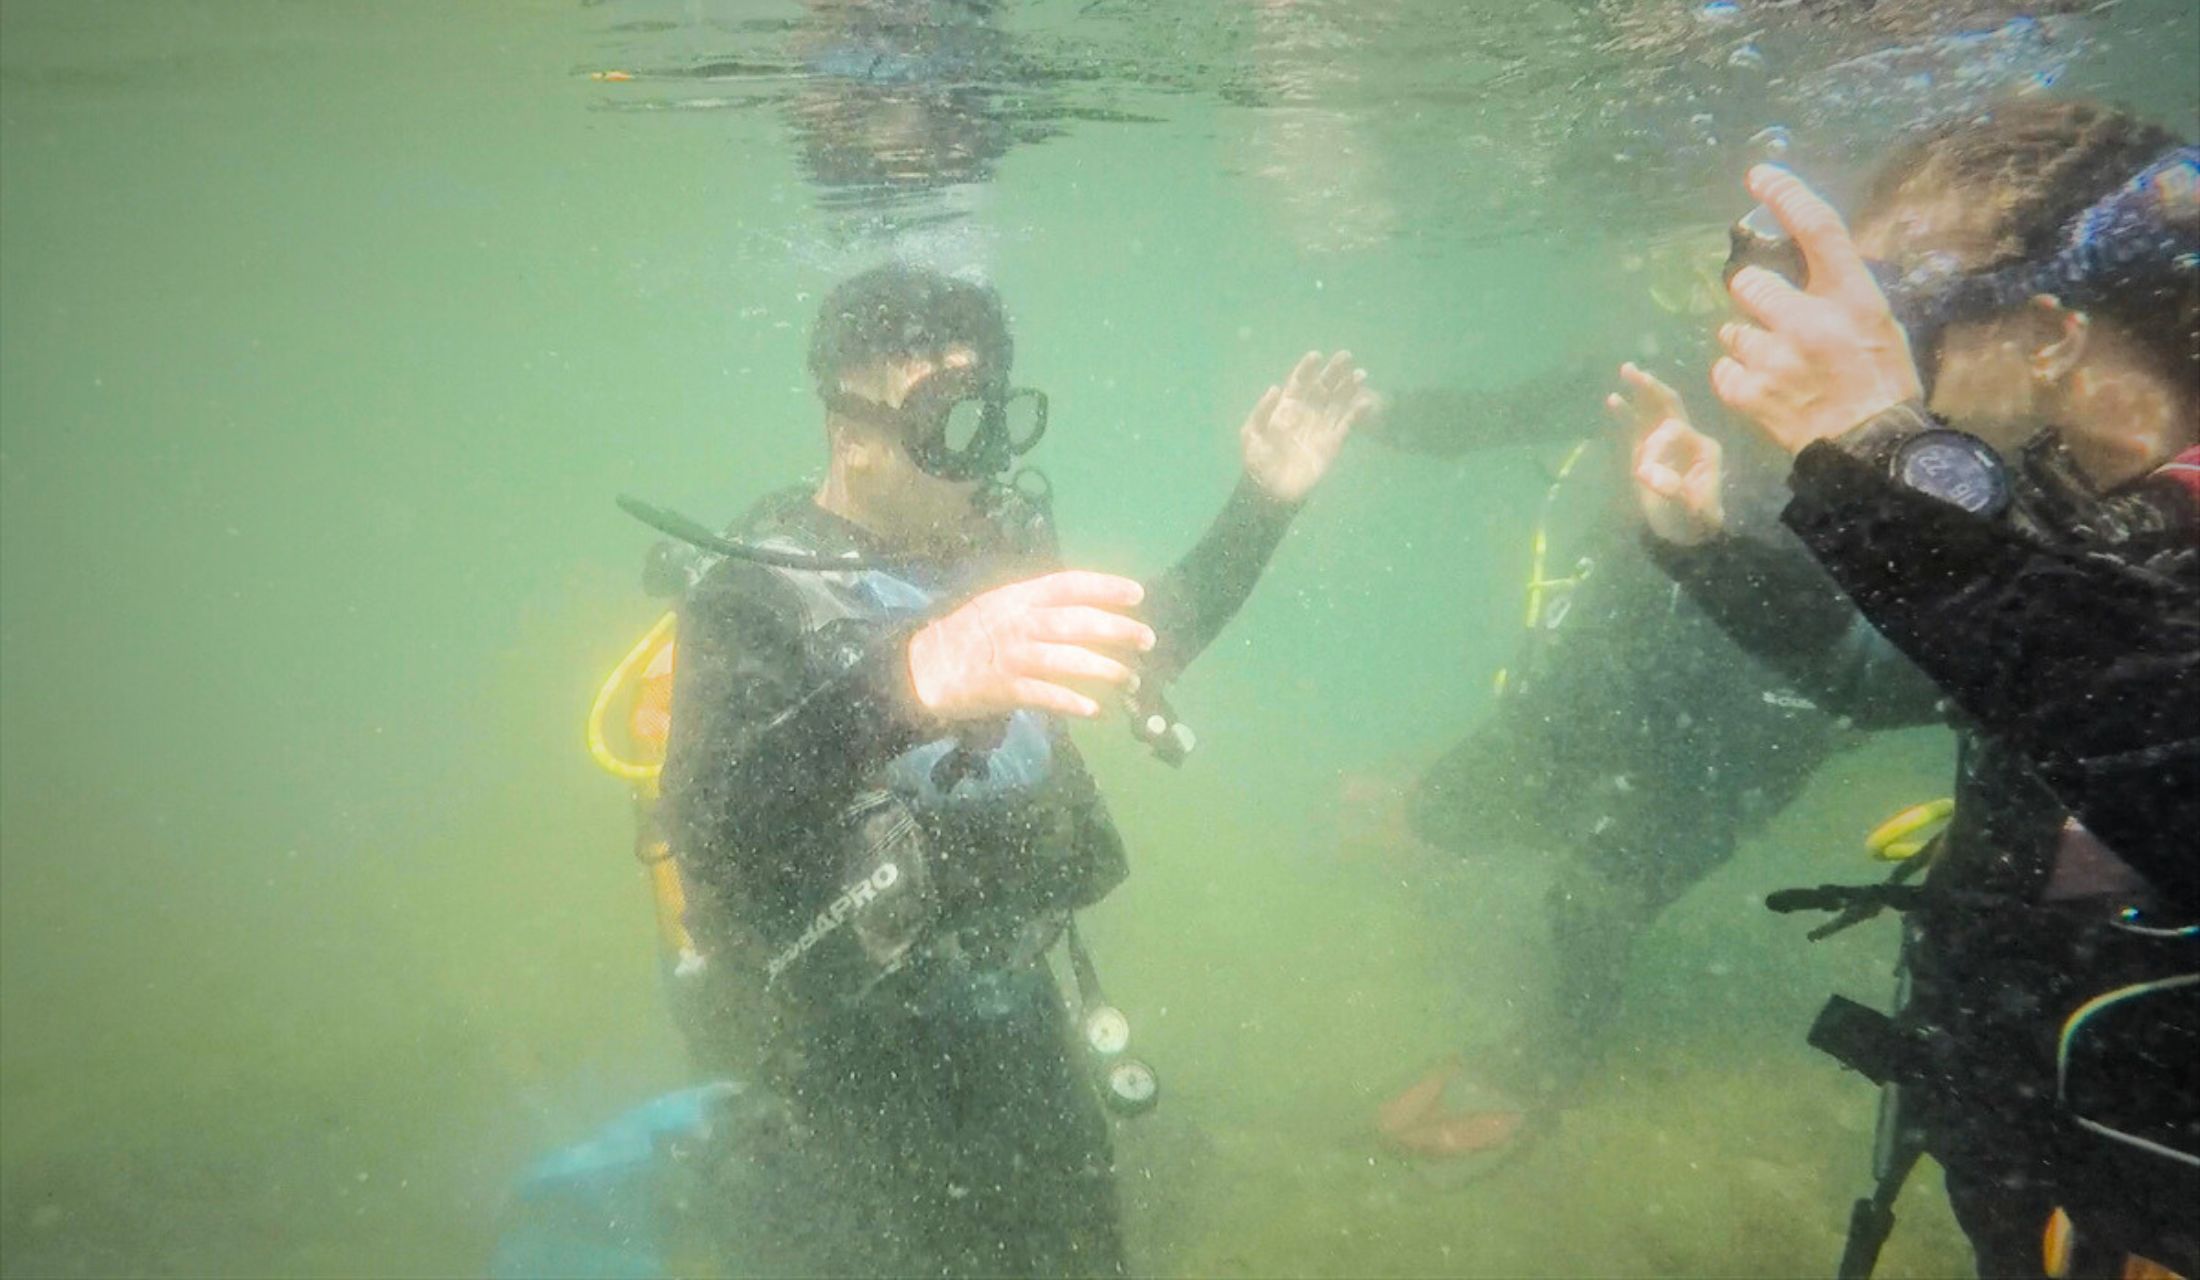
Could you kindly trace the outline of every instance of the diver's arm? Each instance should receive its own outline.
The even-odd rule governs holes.
[[[1146,615],[1158,639],[1147,666],[1166,680],[1183,670],[1213,641],[1246,600],[1285,535],[1300,505],[1272,497],[1249,476],[1242,478],[1221,511],[1193,548],[1163,577],[1150,587]]]
[[[1688,593],[1726,634],[1827,710],[1867,728],[1892,728],[1944,720],[1944,702],[1937,687],[1864,619],[1832,580],[1800,550],[1722,531],[1695,546],[1680,546],[1646,533],[1643,541],[1652,559]]]
[[[2200,589],[2098,552],[2052,546],[2025,535],[2006,521],[1983,518],[1894,482],[1886,468],[1830,442],[1802,449],[1790,483],[1795,497],[1782,517],[1863,613],[1970,717],[2023,752],[2090,830],[2163,889],[2200,901],[2200,865],[2191,855],[2191,832],[2200,825]]]
[[[1325,361],[1318,352],[1306,352],[1282,384],[1268,388],[1239,431],[1245,475],[1206,534],[1148,595],[1148,616],[1159,638],[1147,670],[1162,680],[1172,678],[1208,646],[1249,595],[1303,501],[1327,473],[1352,430],[1382,404],[1347,351],[1339,351]]]
[[[1627,390],[1607,397],[1606,406],[1631,437],[1632,477],[1644,521],[1643,544],[1651,560],[1683,587],[1720,629],[1825,709],[1868,727],[1892,727],[1938,719],[1940,708],[1936,688],[1878,635],[1800,548],[1776,546],[1733,534],[1725,516],[1723,446],[1693,426],[1679,392],[1630,361],[1619,368]]]
[[[695,589],[681,610],[672,729],[663,777],[683,854],[706,858],[785,841],[787,833],[818,830],[853,797],[873,768],[930,734],[909,684],[906,649],[914,621],[898,626],[854,626],[841,633],[808,633],[799,599],[774,570],[730,559],[719,564]]]

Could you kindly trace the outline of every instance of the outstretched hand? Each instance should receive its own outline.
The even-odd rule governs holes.
[[[1622,428],[1638,502],[1652,533],[1668,542],[1684,546],[1698,545],[1724,529],[1722,446],[1693,427],[1683,400],[1673,388],[1630,362],[1619,367],[1629,392],[1608,394],[1605,405]]]
[[[1846,431],[1894,405],[1921,396],[1921,385],[1906,335],[1838,213],[1790,171],[1760,164],[1747,175],[1748,190],[1768,207],[1804,253],[1809,287],[1800,290],[1774,272],[1751,266],[1737,273],[1729,286],[1733,299],[1754,323],[1723,324],[1717,335],[1727,354],[1714,363],[1710,381],[1722,401],[1760,427],[1766,435],[1791,452]]]
[[[1126,613],[1143,600],[1143,588],[1133,580],[1097,572],[1061,571],[1000,587],[979,595],[915,633],[908,646],[908,669],[918,702],[934,716],[951,721],[982,719],[1026,709],[1090,718],[1099,714],[1100,704],[1080,688],[1135,688],[1136,676],[1124,660],[1149,652],[1157,641],[1151,627]]]
[[[1245,470],[1268,495],[1287,503],[1301,500],[1327,472],[1352,429],[1380,406],[1379,397],[1365,386],[1366,372],[1355,365],[1349,352],[1339,351],[1325,363],[1317,351],[1303,356],[1282,386],[1268,389],[1240,430]]]

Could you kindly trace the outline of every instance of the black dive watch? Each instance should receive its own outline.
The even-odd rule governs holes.
[[[1889,462],[1890,475],[1898,484],[1984,518],[1996,517],[2010,505],[2012,492],[2007,468],[1991,447],[1968,433],[1940,426],[1905,438],[1894,449]]]

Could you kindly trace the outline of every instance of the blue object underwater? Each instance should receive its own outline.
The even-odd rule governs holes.
[[[700,1143],[711,1139],[724,1103],[743,1092],[743,1085],[724,1080],[663,1095],[621,1114],[588,1139],[539,1159],[523,1176],[487,1273],[496,1280],[518,1280],[546,1276],[585,1277],[594,1280],[656,1280],[677,1274],[666,1254],[671,1225],[664,1211],[672,1175],[670,1146],[681,1141]]]

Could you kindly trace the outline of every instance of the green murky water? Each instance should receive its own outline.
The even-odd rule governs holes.
[[[525,1162],[687,1076],[663,1008],[624,794],[581,751],[580,718],[599,678],[654,614],[634,582],[645,535],[609,502],[627,488],[718,518],[822,462],[799,356],[817,293],[896,246],[988,272],[1015,314],[1020,378],[1052,392],[1056,427],[1043,450],[1073,560],[1137,574],[1169,564],[1230,486],[1236,422],[1301,349],[1350,345],[1381,386],[1498,386],[1587,359],[1694,363],[1699,322],[1653,305],[1644,244],[1684,244],[1733,215],[1740,138],[1777,123],[1830,172],[1853,172],[1874,136],[1825,94],[1735,85],[1738,33],[1703,33],[1697,7],[1047,3],[1000,14],[1020,77],[987,99],[1006,124],[979,180],[889,204],[828,200],[797,125],[819,17],[794,5],[7,0],[0,13],[0,1264],[8,1274],[468,1274],[484,1266],[506,1191]],[[1108,725],[1085,735],[1136,870],[1089,924],[1114,994],[1169,1082],[1164,1108],[1119,1135],[1138,1265],[1163,1274],[1765,1274],[1827,1271],[1865,1173],[1874,1094],[1799,1042],[1822,993],[1882,991],[1894,937],[1882,922],[1814,948],[1756,906],[1766,889],[1850,873],[1865,826],[1944,785],[1946,744],[1907,734],[1834,761],[1800,803],[1662,921],[1638,955],[1613,1059],[1558,1136],[1487,1180],[1397,1160],[1374,1141],[1372,1109],[1433,1057],[1510,1027],[1545,971],[1537,858],[1455,858],[1343,838],[1345,779],[1408,776],[1489,709],[1488,673],[1512,657],[1528,531],[1556,456],[1599,427],[1595,385],[1551,403],[1549,439],[1438,465],[1357,447],[1303,519],[1253,602],[1177,695],[1203,746],[1182,772],[1157,769]],[[2132,3],[1996,57],[1994,76],[2056,75],[2192,130],[2200,104],[2190,9]],[[1931,1176],[1913,1184],[1883,1275],[1949,1274],[1969,1265]],[[1792,26],[1761,42],[1799,80],[1857,52]]]

